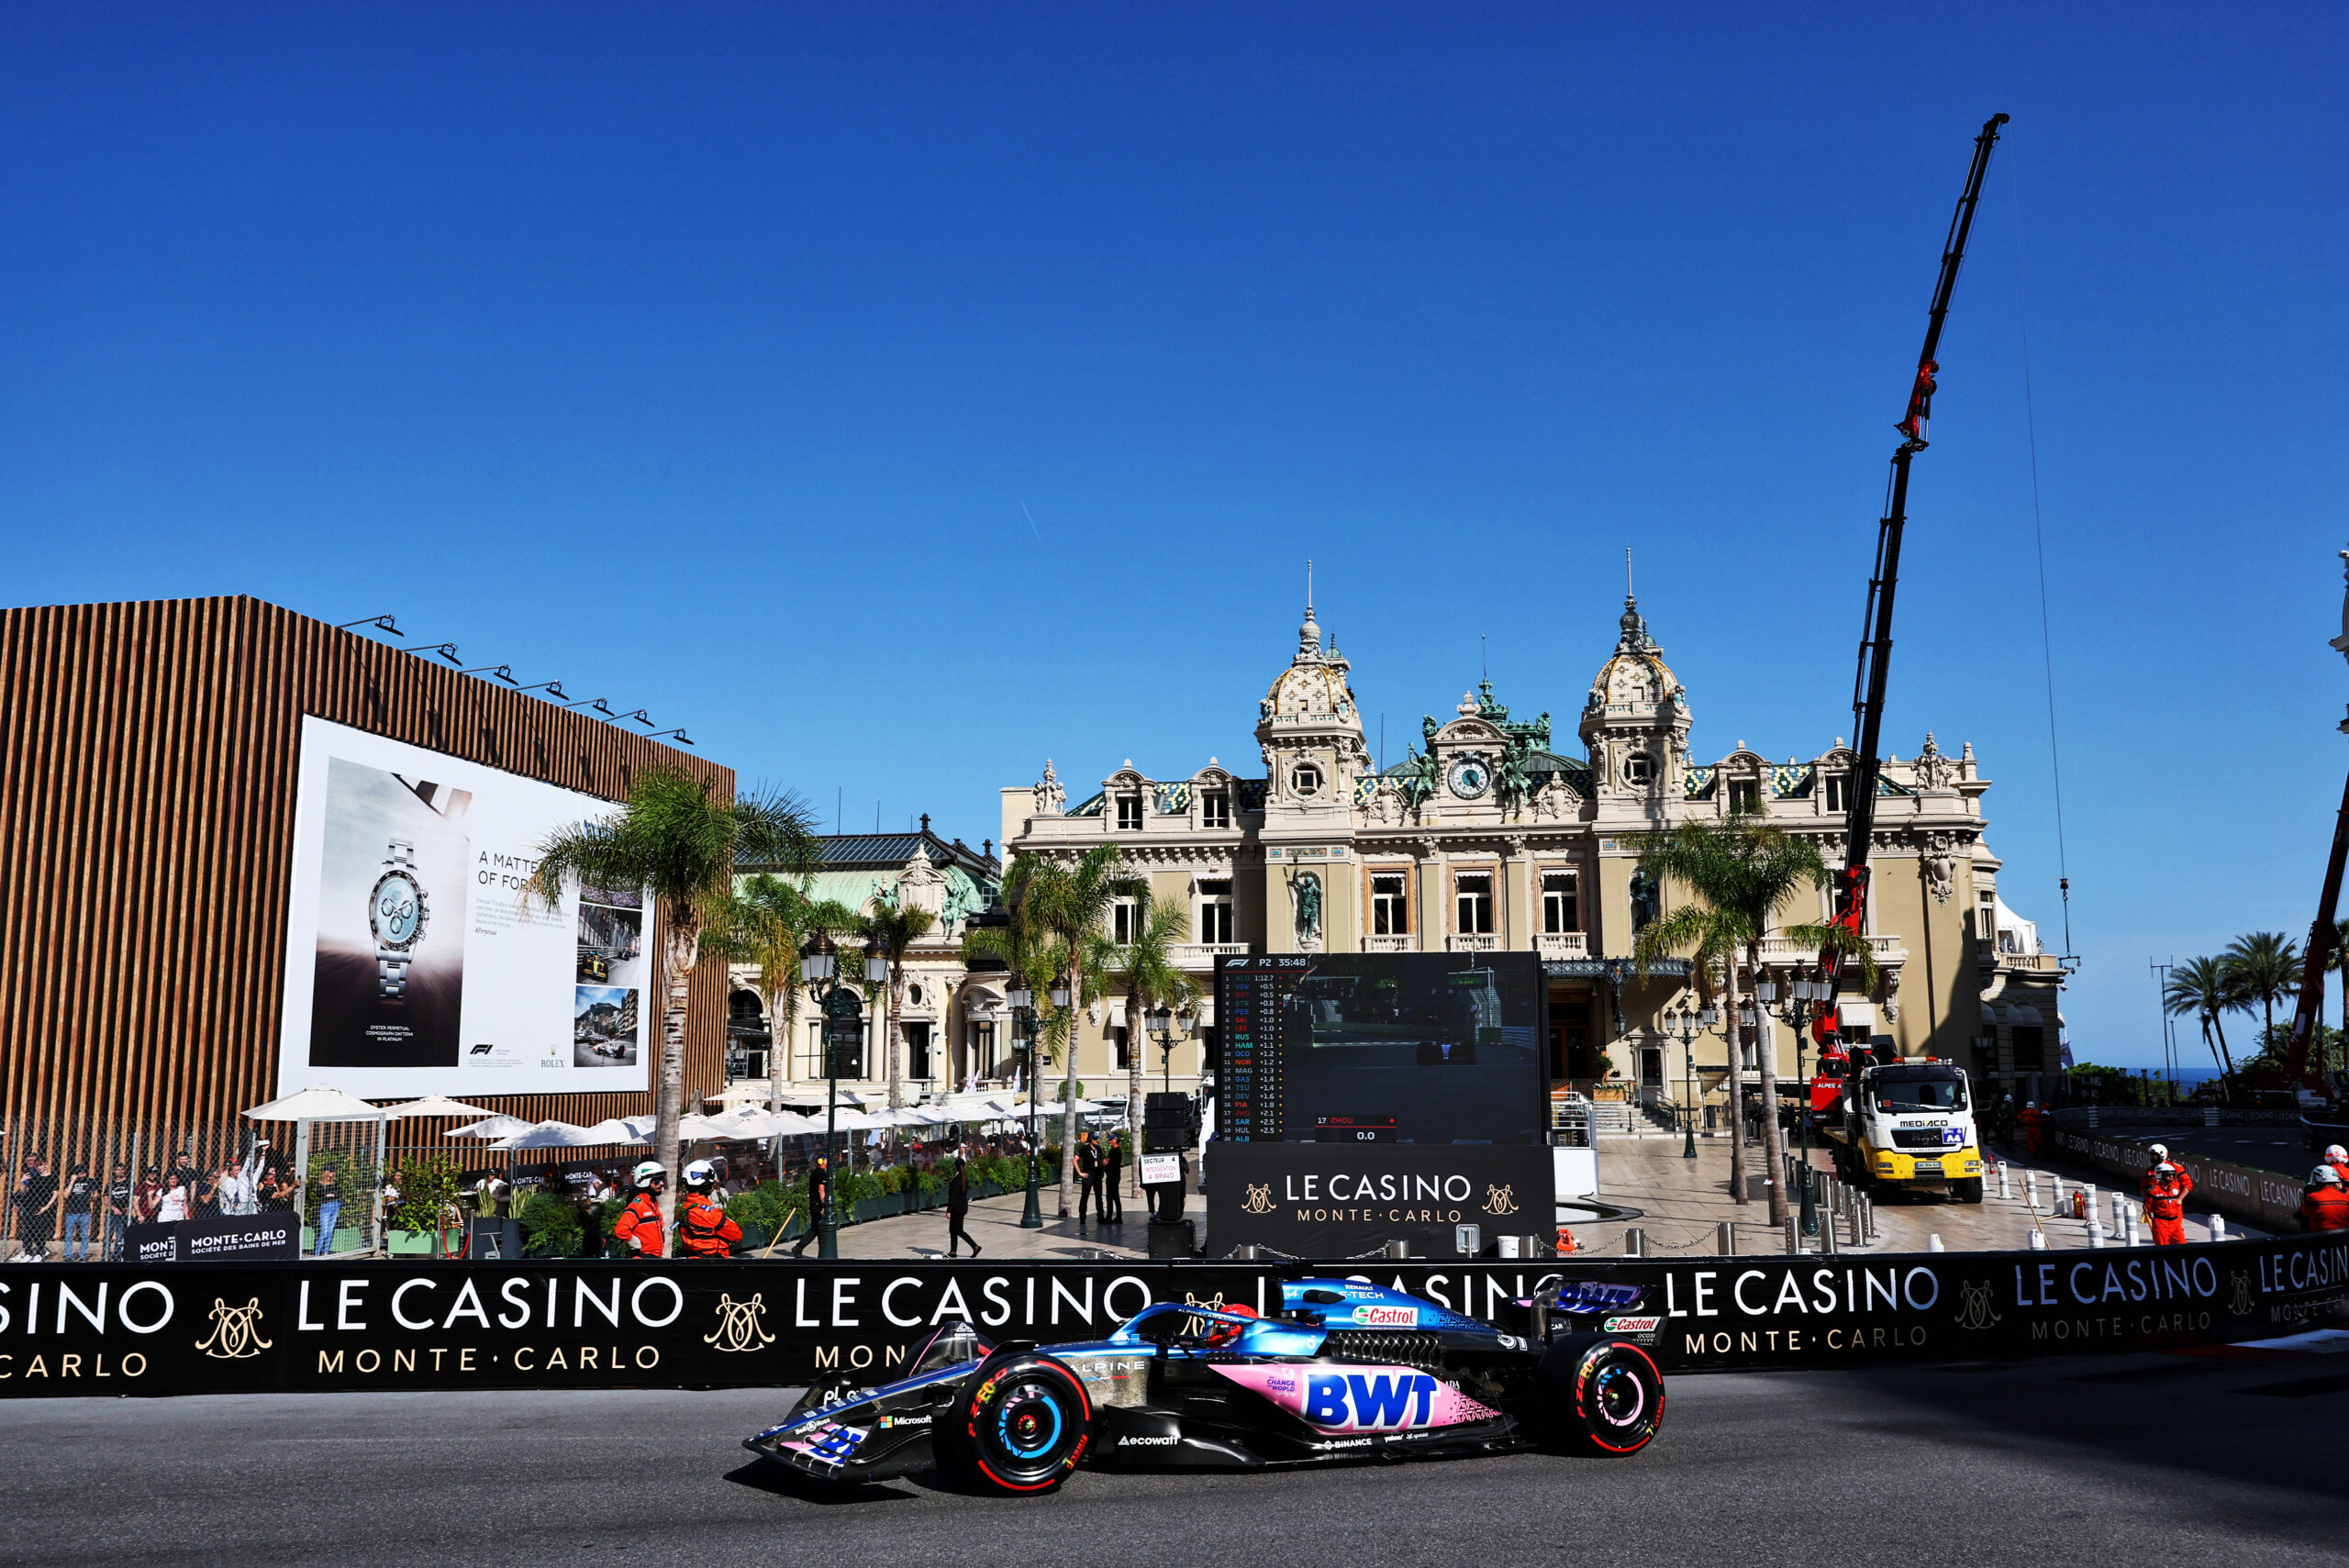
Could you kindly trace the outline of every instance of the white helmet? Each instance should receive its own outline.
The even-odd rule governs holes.
[[[685,1186],[692,1190],[702,1190],[715,1185],[717,1178],[715,1172],[707,1161],[695,1161],[685,1167],[683,1176]]]
[[[2327,1162],[2335,1163],[2349,1162],[2349,1150],[2345,1150],[2342,1144],[2330,1145],[2323,1151],[2322,1157]]]
[[[2177,1167],[2165,1160],[2154,1168],[2156,1173],[2161,1174],[2173,1173],[2176,1171]]]
[[[2165,1145],[2157,1142],[2150,1145],[2147,1151],[2157,1161],[2166,1161],[2169,1151]]]
[[[2311,1175],[2312,1184],[2332,1184],[2338,1185],[2342,1184],[2342,1178],[2339,1171],[2330,1164],[2321,1164],[2313,1169]]]
[[[666,1184],[667,1173],[664,1167],[656,1161],[647,1161],[637,1164],[632,1173],[634,1186],[640,1190],[649,1190]]]
[[[2025,1109],[2036,1109],[2036,1100],[2026,1101]]]

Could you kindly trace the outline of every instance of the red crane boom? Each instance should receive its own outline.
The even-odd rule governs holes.
[[[2002,113],[1992,116],[1977,137],[1968,176],[1950,225],[1926,333],[1904,416],[1896,426],[1902,438],[1891,460],[1888,502],[1880,524],[1875,569],[1870,580],[1854,696],[1857,753],[1847,802],[1849,830],[1843,865],[1836,880],[1832,922],[1856,934],[1862,933],[1869,874],[1869,854],[1880,766],[1878,749],[1891,648],[1891,629],[1911,461],[1927,445],[1926,433],[1938,366],[1938,345],[1998,129],[2010,117]],[[1828,1047],[1840,1039],[1839,1008],[1825,1008],[1814,1028],[1825,1061]],[[1820,964],[1832,994],[1839,994],[1846,961],[1830,949],[1821,952]]]

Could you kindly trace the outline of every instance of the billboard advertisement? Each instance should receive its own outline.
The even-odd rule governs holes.
[[[612,811],[612,802],[306,716],[302,735],[278,1079],[280,1094],[321,1083],[365,1097],[642,1091],[646,1086],[651,989],[650,909],[642,890],[568,886],[552,908],[523,898],[539,844],[551,831]]]

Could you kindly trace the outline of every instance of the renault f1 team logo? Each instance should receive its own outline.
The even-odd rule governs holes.
[[[1417,1328],[1419,1320],[1419,1308],[1411,1307],[1400,1307],[1380,1304],[1357,1305],[1351,1313],[1352,1321],[1359,1326],[1372,1328]]]

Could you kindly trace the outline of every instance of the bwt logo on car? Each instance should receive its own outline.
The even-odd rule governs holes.
[[[1312,1424],[1346,1429],[1376,1429],[1426,1425],[1431,1421],[1437,1380],[1430,1374],[1365,1374],[1314,1376],[1308,1379],[1303,1415]]]
[[[1366,1304],[1355,1306],[1351,1315],[1352,1321],[1360,1326],[1380,1328],[1414,1328],[1418,1325],[1419,1310],[1415,1307]]]

